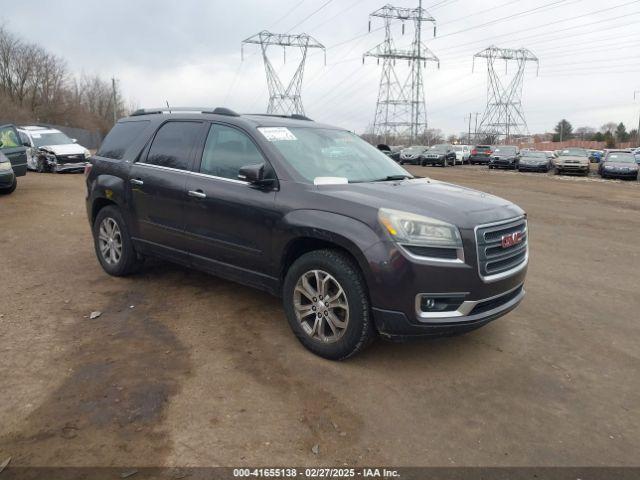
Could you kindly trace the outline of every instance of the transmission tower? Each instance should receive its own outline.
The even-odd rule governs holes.
[[[269,93],[269,101],[267,113],[288,115],[295,114],[304,115],[304,111],[301,98],[301,89],[308,48],[318,48],[324,51],[326,64],[326,51],[324,46],[314,38],[306,34],[291,35],[287,34],[276,34],[267,31],[263,31],[244,40],[241,45],[241,54],[244,59],[244,44],[255,44],[260,45],[262,53],[266,74]],[[302,55],[295,73],[285,88],[267,55],[268,47],[273,45],[281,46],[286,59],[286,47],[298,47]]]
[[[422,22],[433,22],[435,35],[435,20],[422,6],[422,0],[420,0],[418,8],[402,8],[386,5],[370,14],[369,23],[369,31],[371,31],[371,22],[374,17],[384,19],[385,38],[382,43],[365,53],[363,57],[375,57],[383,64],[372,134],[383,138],[386,144],[388,136],[407,137],[412,143],[427,132],[427,116],[424,89],[423,68],[428,60],[437,62],[439,68],[439,59],[422,43]],[[405,22],[413,22],[415,36],[409,49],[396,48],[391,31],[391,25],[394,20],[402,20],[402,34],[405,30]],[[408,75],[405,79],[399,74],[396,64],[398,60],[407,60],[411,69]]]
[[[538,62],[538,58],[529,50],[522,48],[517,50],[500,48],[492,46],[474,55],[472,71],[475,64],[475,58],[485,58],[487,62],[488,79],[487,86],[487,104],[477,133],[485,137],[494,137],[496,143],[502,140],[508,141],[511,136],[525,136],[529,133],[522,106],[522,94],[524,73],[527,62]],[[505,77],[502,81],[496,69],[496,60],[505,60]],[[517,68],[514,74],[509,78],[507,68],[510,61],[515,61]]]

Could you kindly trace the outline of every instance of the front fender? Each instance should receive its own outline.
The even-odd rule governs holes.
[[[318,210],[305,209],[290,212],[283,217],[282,231],[288,234],[274,244],[275,258],[284,258],[290,245],[300,238],[308,238],[333,243],[346,250],[355,258],[364,275],[368,284],[371,280],[371,269],[368,261],[363,252],[381,241],[375,231],[362,221],[344,215]]]

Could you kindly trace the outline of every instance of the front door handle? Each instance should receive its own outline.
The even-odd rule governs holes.
[[[207,195],[201,190],[194,190],[196,191],[190,190],[192,191],[188,191],[188,195],[191,197],[202,199],[208,198],[207,197]]]
[[[130,179],[130,181],[131,184],[140,186],[144,185],[144,181],[138,178],[134,178]]]

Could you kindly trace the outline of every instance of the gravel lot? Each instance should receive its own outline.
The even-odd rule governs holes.
[[[0,462],[11,455],[12,465],[137,466],[296,465],[512,465],[637,465],[640,440],[638,405],[640,390],[640,183],[517,173],[466,167],[445,168],[411,167],[412,172],[477,188],[515,201],[529,212],[531,253],[526,299],[516,311],[467,336],[402,344],[379,342],[349,362],[333,363],[313,356],[300,346],[288,328],[279,300],[257,291],[165,263],[153,262],[139,275],[123,280],[104,274],[95,258],[84,208],[83,175],[28,174],[13,195],[0,197],[0,275],[3,291],[0,303]],[[89,314],[98,309],[103,315],[91,321]]]

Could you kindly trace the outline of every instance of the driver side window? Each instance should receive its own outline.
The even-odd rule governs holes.
[[[264,163],[264,158],[250,138],[244,133],[237,129],[219,124],[213,124],[210,129],[205,146],[199,172],[219,177],[237,180],[240,167],[249,165]]]
[[[8,126],[0,128],[0,149],[4,149],[11,148],[20,147],[21,145],[20,139],[15,129],[11,126]]]

